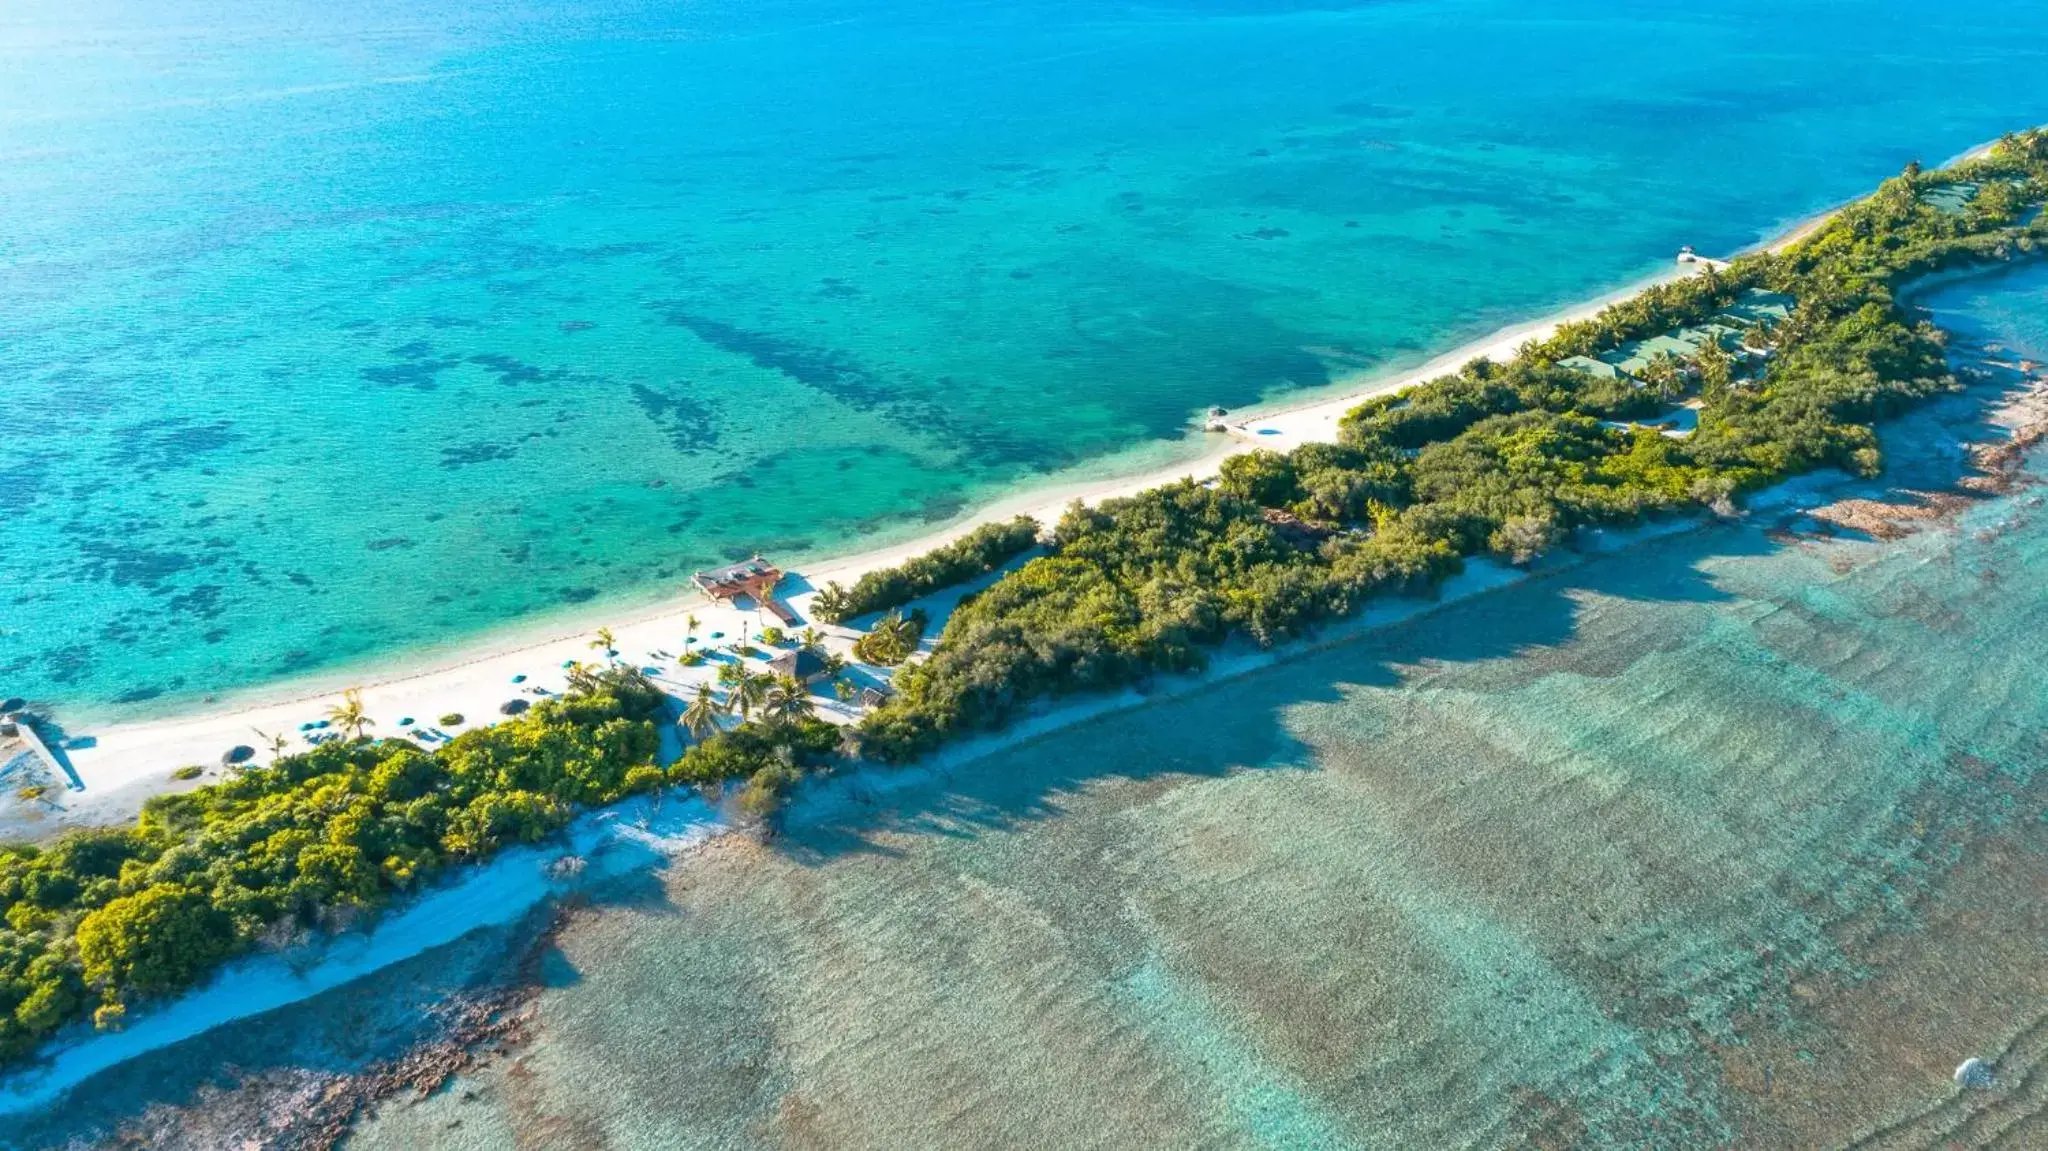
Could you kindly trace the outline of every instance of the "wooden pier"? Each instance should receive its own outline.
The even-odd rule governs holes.
[[[710,571],[695,573],[694,582],[704,593],[716,602],[731,602],[741,595],[753,599],[762,610],[773,615],[785,626],[794,626],[797,620],[789,610],[775,599],[775,590],[783,577],[783,572],[757,554],[749,560]]]
[[[83,782],[66,758],[50,747],[36,730],[32,721],[25,716],[16,716],[12,721],[16,728],[16,733],[54,776],[61,775],[72,790],[83,790]]]

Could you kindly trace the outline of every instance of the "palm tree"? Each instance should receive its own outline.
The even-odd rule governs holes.
[[[716,680],[719,685],[729,688],[736,685],[746,673],[744,665],[737,662],[732,663],[720,663],[716,675]]]
[[[851,606],[851,599],[847,592],[836,582],[829,582],[816,593],[811,604],[812,611],[827,622],[839,623],[843,622]]]
[[[824,654],[824,636],[815,626],[807,626],[800,634],[800,644],[802,648],[812,650]]]
[[[1659,351],[1651,360],[1641,374],[1644,382],[1651,387],[1659,399],[1670,400],[1683,392],[1685,381],[1685,366],[1669,352]]]
[[[617,655],[616,649],[615,635],[609,627],[599,627],[594,634],[595,638],[588,644],[593,650],[604,650],[608,659]]]
[[[893,609],[877,620],[871,630],[855,646],[855,655],[866,661],[883,665],[893,665],[901,662],[914,652],[925,629],[925,618],[922,610],[914,611],[907,616]]]
[[[793,676],[774,676],[765,696],[764,713],[776,719],[793,720],[813,715],[816,708],[805,686]]]
[[[360,688],[350,688],[344,694],[342,703],[330,707],[327,714],[329,720],[335,727],[348,734],[351,740],[362,739],[365,727],[374,726],[375,721],[367,716],[362,702]]]
[[[268,734],[252,727],[252,731],[261,740],[270,747],[274,759],[283,757],[289,745],[289,740],[287,736],[281,733],[277,734]]]
[[[692,738],[701,742],[719,731],[718,717],[720,713],[720,705],[710,684],[699,683],[691,700],[681,717],[681,724]]]
[[[611,686],[626,694],[639,695],[658,693],[659,689],[653,681],[642,668],[629,664],[615,667],[592,677],[600,687],[608,681]]]
[[[819,657],[823,674],[829,679],[836,680],[846,671],[848,664],[846,658],[836,653],[828,652],[820,652]]]
[[[1718,396],[1732,384],[1733,359],[1717,338],[1702,345],[1696,357],[1703,393],[1708,396]]]
[[[567,670],[567,690],[574,694],[585,695],[594,693],[600,687],[600,680],[590,666],[578,661],[572,661]]]
[[[688,614],[685,621],[686,629],[686,641],[685,648],[689,647],[694,639],[694,634],[701,621],[693,614]]]
[[[741,669],[734,680],[726,702],[726,709],[739,715],[743,722],[750,718],[753,710],[762,705],[767,696],[768,688],[775,678],[764,673],[752,673]]]

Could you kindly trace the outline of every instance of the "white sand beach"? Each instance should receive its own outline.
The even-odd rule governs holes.
[[[237,747],[255,749],[258,764],[272,758],[272,737],[283,736],[287,751],[301,751],[328,734],[318,726],[349,686],[358,687],[375,736],[424,735],[430,742],[502,719],[507,701],[533,702],[564,690],[571,662],[599,664],[611,658],[640,667],[678,698],[715,676],[718,662],[737,658],[730,650],[772,621],[751,607],[714,604],[692,587],[664,606],[552,635],[501,637],[426,669],[398,667],[360,672],[350,682],[278,685],[271,697],[191,714],[66,732],[65,758],[82,786],[68,786],[60,774],[38,799],[0,799],[0,836],[40,838],[71,827],[129,820],[150,796],[219,779],[225,754]],[[1227,417],[1229,433],[1207,433],[1208,450],[1175,466],[1120,477],[1031,488],[991,504],[945,528],[895,546],[808,565],[791,574],[786,602],[801,621],[826,634],[828,647],[845,655],[858,631],[814,623],[807,602],[827,581],[850,582],[869,570],[891,566],[989,522],[1025,513],[1050,526],[1071,502],[1093,503],[1188,478],[1207,480],[1230,455],[1262,448],[1285,450],[1310,442],[1334,440],[1341,415],[1366,399],[1411,387],[1478,357],[1506,359],[1526,342],[1546,339],[1560,324],[1587,317],[1649,285],[1699,272],[1705,264],[1674,264],[1666,271],[1545,319],[1506,328],[1399,373],[1365,373],[1334,385],[1321,397]],[[839,723],[857,720],[861,709],[820,694],[819,716]],[[1769,245],[1775,249],[1798,240],[1827,218],[1825,214],[1801,222]],[[609,625],[615,637],[615,658],[592,646],[595,628]],[[690,668],[679,661],[689,650],[718,651],[720,658]],[[930,606],[935,637],[957,592]],[[886,680],[887,671],[855,666],[855,681]],[[172,773],[195,765],[204,771],[180,781]],[[749,664],[759,670],[775,652],[764,650]]]

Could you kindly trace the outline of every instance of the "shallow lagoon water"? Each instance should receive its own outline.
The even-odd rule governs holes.
[[[2048,603],[2024,564],[2048,560],[2048,529],[2036,511],[1991,546],[1945,531],[1898,546],[1773,549],[1752,534],[1715,530],[1508,592],[1208,695],[1039,742],[866,817],[795,831],[775,852],[732,848],[675,867],[657,898],[581,918],[559,940],[574,983],[542,993],[539,1039],[510,1061],[420,1105],[391,1105],[351,1146],[504,1146],[514,1138],[588,1146],[1828,1146],[1902,1119],[1940,1132],[1969,1118],[1946,1076],[1968,1054],[2003,1060],[2012,1147],[2041,1137],[2038,1090],[2026,1077],[2048,1016],[2040,732],[2048,714],[2035,643]]]
[[[2048,696],[2039,639],[2048,611],[2048,517],[2035,486],[1893,543],[1776,534],[1783,512],[1668,537],[1490,593],[1274,669],[1057,734],[910,787],[861,791],[864,802],[800,806],[774,845],[726,840],[595,895],[546,946],[533,1041],[424,1100],[389,1101],[350,1138],[349,1147],[1070,1146],[1358,1147],[2039,1146],[2048,1078],[2048,779]],[[496,929],[360,984],[146,1059],[90,1083],[48,1131],[75,1131],[249,1072],[317,1075],[350,1068],[417,1028],[416,1013],[522,950]],[[1967,345],[2048,359],[2048,267],[1945,288],[1925,302]],[[1931,488],[1955,477],[1958,440],[1982,438],[1983,390],[1938,403],[1885,434],[1893,485]],[[1999,1066],[1999,1090],[1965,1096],[1948,1075],[1972,1054]],[[233,1091],[182,1120],[228,1111]]]
[[[1877,1146],[2028,1144],[2044,1136],[2036,1060],[2048,1049],[2048,845],[2040,626],[2048,620],[2048,516],[2025,494],[1900,542],[1771,542],[1761,526],[1707,529],[1486,596],[1290,666],[1024,746],[913,796],[796,828],[772,851],[736,847],[674,867],[659,898],[581,918],[559,941],[577,982],[543,994],[541,1039],[514,1060],[420,1106],[388,1108],[351,1146],[487,1145],[572,1131],[585,1146],[1823,1146],[1875,1134]],[[1967,340],[2048,352],[2048,270],[1948,288],[1927,304]],[[1953,439],[1973,435],[1974,402],[1950,403],[1892,442],[1902,485],[1953,467]],[[1946,1073],[1970,1053],[2003,1060],[2001,1095],[1960,1101]]]
[[[905,535],[1034,476],[1177,454],[1191,412],[1317,387],[1348,372],[1400,364],[1664,268],[1680,242],[1720,252],[1866,187],[1913,156],[1931,161],[2047,114],[2048,26],[2018,0],[1843,6],[1814,0],[1636,7],[1459,0],[1396,4],[896,4],[868,1],[349,4],[240,0],[202,7],[22,0],[0,17],[0,341],[0,682],[83,723],[350,667],[517,624],[650,602],[706,561],[762,548],[788,560]]]

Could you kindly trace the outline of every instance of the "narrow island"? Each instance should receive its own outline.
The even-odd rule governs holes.
[[[111,1027],[204,980],[234,957],[361,923],[455,869],[558,832],[579,812],[663,788],[706,788],[763,820],[807,775],[857,761],[908,764],[962,738],[1001,730],[1042,702],[1200,670],[1225,641],[1280,645],[1385,598],[1426,594],[1475,556],[1524,565],[1595,527],[1737,512],[1746,496],[1799,474],[1829,467],[1868,477],[1883,467],[1872,424],[1955,387],[1939,330],[1914,318],[1900,296],[1928,275],[1982,269],[2041,252],[2048,243],[2048,134],[2035,129],[1939,171],[1911,167],[1793,243],[1646,290],[1498,361],[1477,358],[1451,374],[1355,406],[1329,441],[1231,455],[1213,482],[1186,481],[1070,509],[1048,530],[1030,518],[993,523],[933,553],[814,595],[810,611],[826,623],[873,618],[852,654],[866,663],[900,668],[848,723],[820,718],[812,691],[844,658],[816,638],[767,633],[789,648],[772,675],[740,664],[678,701],[633,663],[608,662],[570,668],[567,691],[446,739],[371,736],[358,698],[334,715],[335,737],[264,763],[239,759],[221,781],[149,799],[131,825],[71,830],[43,844],[0,847],[0,1060],[20,1065],[58,1038]],[[952,610],[933,641],[914,601],[977,576],[991,581]],[[666,764],[659,748],[669,731],[688,745]]]

